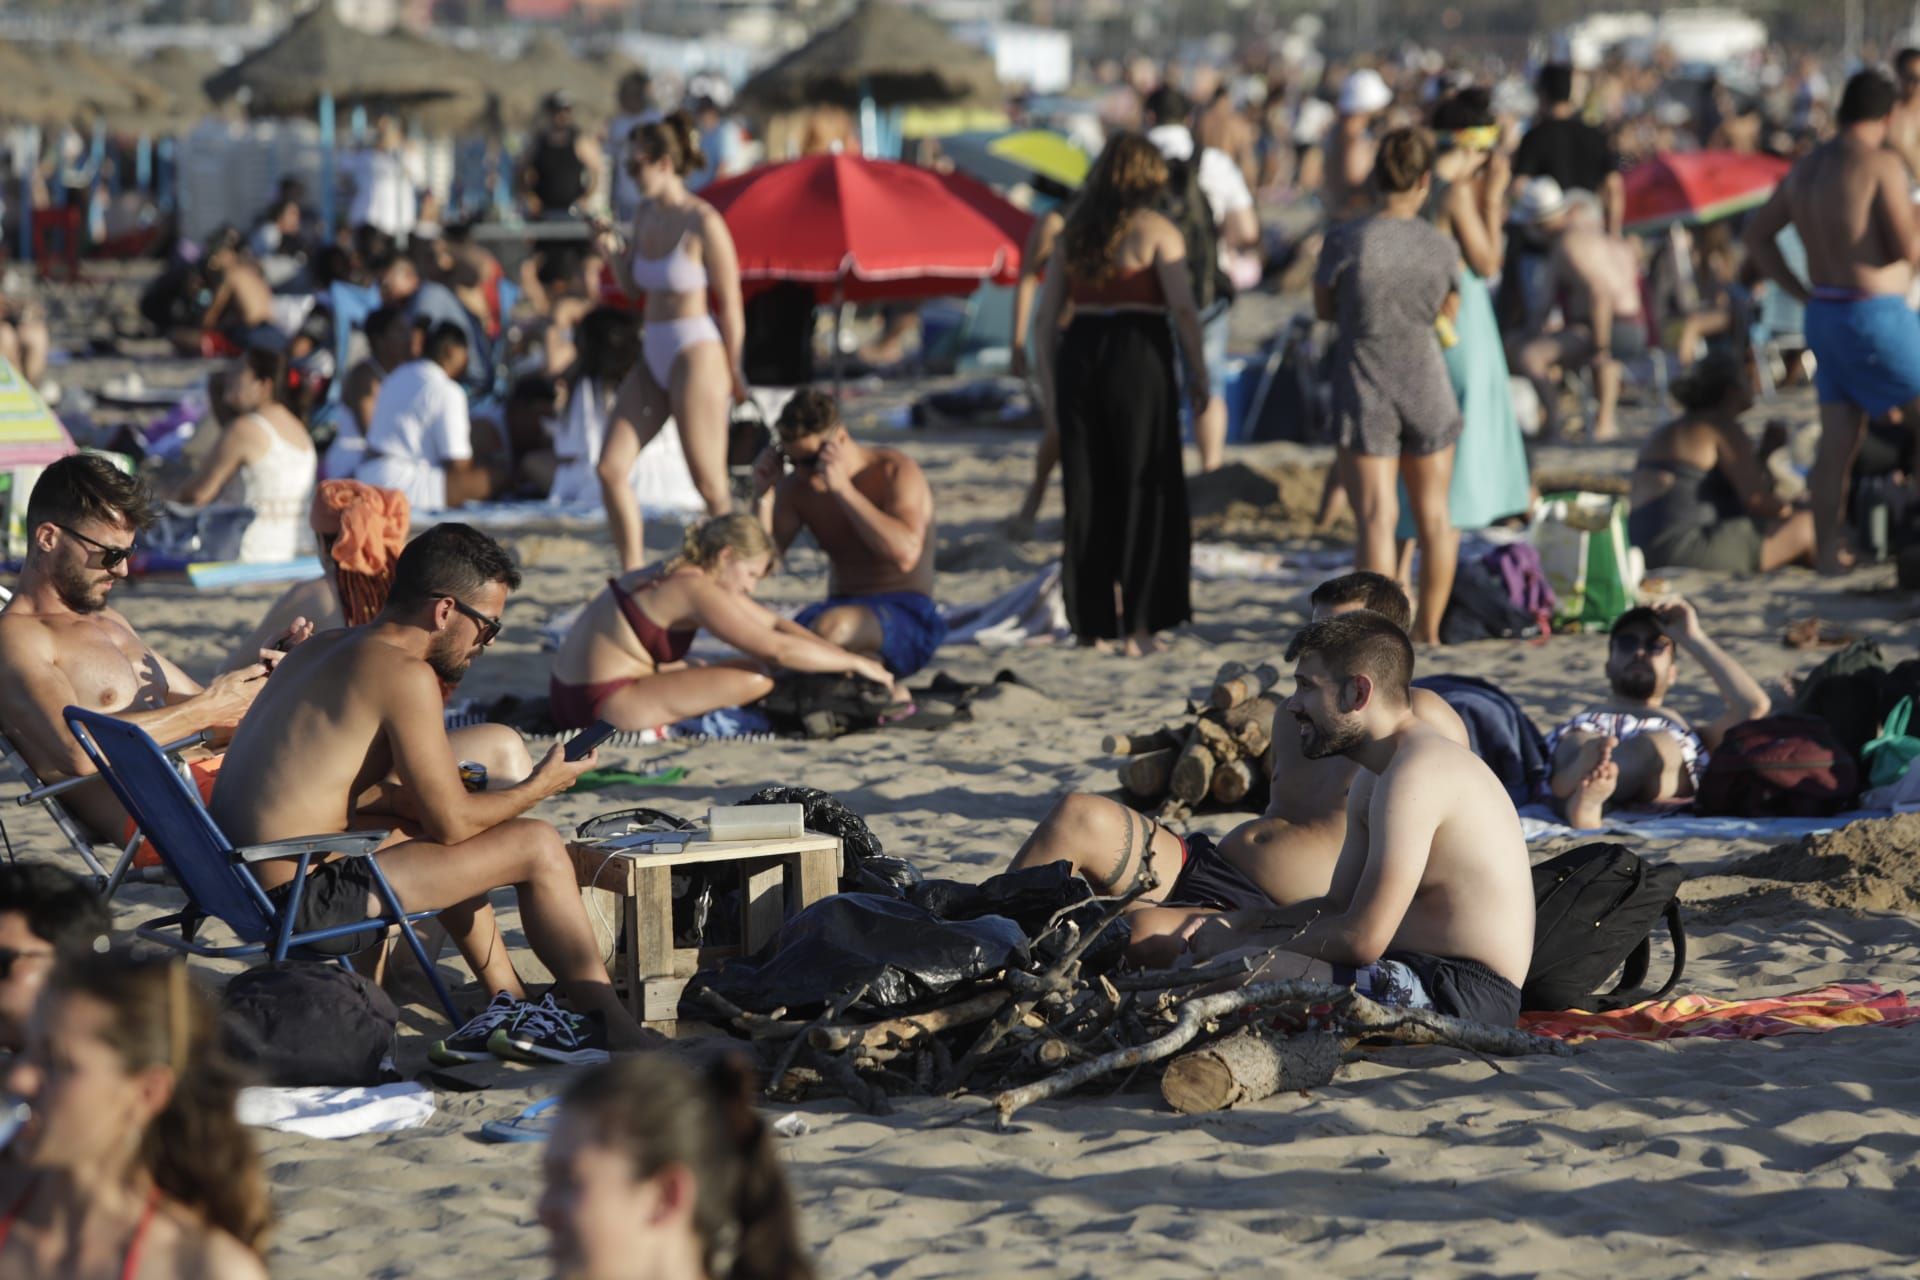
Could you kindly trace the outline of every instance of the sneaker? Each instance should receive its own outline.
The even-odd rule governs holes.
[[[550,992],[538,1005],[528,1004],[519,1018],[494,1030],[488,1038],[487,1047],[496,1056],[517,1062],[580,1065],[607,1062],[609,1058],[604,1020],[599,1015],[581,1015],[559,1008]]]
[[[490,1056],[489,1039],[495,1031],[510,1026],[523,1015],[523,1011],[534,1007],[529,1003],[515,998],[503,991],[495,994],[484,1010],[445,1039],[435,1042],[429,1050],[429,1058],[435,1065],[450,1066],[487,1060]]]

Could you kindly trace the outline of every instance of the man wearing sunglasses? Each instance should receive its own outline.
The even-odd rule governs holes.
[[[81,454],[58,460],[44,471],[30,495],[26,520],[28,551],[13,600],[0,613],[0,728],[44,784],[94,772],[61,715],[68,704],[104,711],[141,726],[159,742],[178,741],[204,729],[224,733],[237,725],[255,698],[269,669],[264,659],[219,676],[203,687],[148,645],[108,601],[117,584],[128,575],[127,560],[137,531],[150,523],[150,497],[144,485],[97,456]],[[61,801],[99,840],[116,843],[123,839],[127,815],[103,784],[90,784],[66,793]]]
[[[1769,714],[1771,700],[1752,676],[1705,634],[1693,606],[1677,595],[1629,610],[1616,619],[1609,633],[1606,672],[1611,698],[1578,714],[1548,735],[1551,802],[1574,828],[1601,827],[1605,810],[1618,805],[1646,805],[1692,797],[1713,751],[1733,725]],[[1699,662],[1715,683],[1723,705],[1719,717],[1697,728],[1664,703],[1676,680],[1682,650]]]
[[[946,636],[946,624],[934,600],[934,505],[930,487],[919,465],[900,450],[862,445],[850,436],[830,395],[812,388],[801,388],[783,408],[777,424],[777,444],[765,450],[755,465],[755,510],[782,554],[803,529],[810,531],[829,562],[828,599],[802,610],[795,620],[837,646],[881,662],[895,677],[906,678],[924,667]]]
[[[527,938],[577,1012],[598,1020],[591,1024],[550,1007],[548,1017],[531,1020],[547,1039],[524,1051],[562,1061],[584,1061],[573,1054],[640,1044],[645,1035],[616,998],[581,899],[568,846],[550,823],[522,816],[544,799],[569,789],[598,755],[569,762],[557,745],[525,777],[474,791],[464,785],[459,764],[466,751],[444,728],[444,696],[502,631],[502,613],[521,575],[499,543],[467,525],[445,522],[416,537],[399,556],[385,608],[364,626],[320,634],[287,656],[237,736],[209,808],[225,832],[239,845],[351,829],[394,829],[397,838],[380,853],[380,867],[409,910],[434,911],[503,1015],[516,1011],[527,996],[488,904],[488,893],[514,888]],[[379,910],[364,860],[334,858],[311,869],[295,926],[316,929],[363,920]],[[277,900],[289,895],[298,864],[291,858],[255,864],[260,884]]]

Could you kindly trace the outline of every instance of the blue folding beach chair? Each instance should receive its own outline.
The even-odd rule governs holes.
[[[148,838],[188,899],[188,910],[150,920],[135,930],[141,938],[200,956],[223,957],[265,955],[277,962],[288,958],[335,959],[350,970],[347,959],[304,951],[310,944],[362,932],[373,926],[398,925],[447,1014],[456,1026],[462,1019],[412,925],[434,912],[407,913],[379,866],[374,850],[389,832],[334,833],[236,848],[211,819],[194,788],[180,777],[145,730],[112,717],[70,706],[63,712],[67,725],[97,770]],[[375,892],[387,909],[368,921],[297,933],[293,926],[313,855],[327,853],[367,860]],[[246,867],[251,863],[286,857],[298,858],[294,887],[285,904],[277,908]],[[197,942],[194,936],[203,917],[222,920],[241,940],[240,945],[219,947]]]

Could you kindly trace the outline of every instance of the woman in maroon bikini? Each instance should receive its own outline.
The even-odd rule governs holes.
[[[739,513],[710,519],[689,529],[681,553],[662,564],[634,570],[615,579],[587,605],[555,655],[550,682],[550,710],[559,729],[578,728],[603,718],[624,731],[653,728],[718,709],[743,706],[764,697],[773,687],[768,668],[860,675],[891,687],[893,678],[878,662],[843,649],[754,602],[752,591],[771,569],[775,551],[755,516]],[[697,632],[703,628],[748,658],[697,666],[684,660]]]
[[[216,1051],[216,1020],[179,959],[135,959],[118,950],[87,956],[56,972],[38,1007],[24,1052],[7,1072],[6,1089],[32,1111],[0,1165],[0,1275],[118,1276],[123,1280],[265,1280],[261,1253],[271,1214],[268,1191],[252,1138],[236,1117],[237,1077]]]

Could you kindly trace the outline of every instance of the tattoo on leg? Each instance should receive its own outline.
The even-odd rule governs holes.
[[[1119,860],[1110,882],[1116,895],[1123,895],[1129,889],[1118,887],[1124,882],[1131,888],[1128,872],[1132,864],[1134,856],[1133,850],[1135,838],[1134,819],[1136,815],[1123,807],[1123,819],[1124,837]]]

